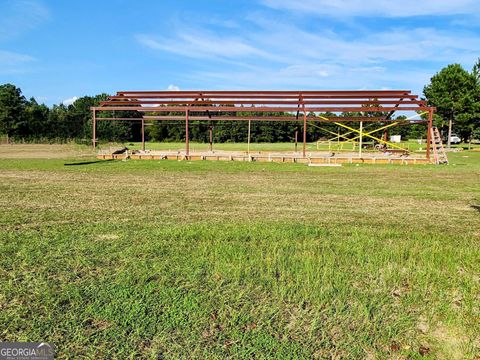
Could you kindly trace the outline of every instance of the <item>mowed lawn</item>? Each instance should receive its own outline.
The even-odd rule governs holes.
[[[38,147],[0,146],[0,341],[48,341],[56,345],[59,358],[131,359],[206,358],[260,358],[474,359],[480,357],[480,151],[450,154],[450,166],[345,166],[338,168],[313,168],[298,164],[164,161],[96,161],[89,149],[70,146]],[[24,155],[11,157],[15,151]]]

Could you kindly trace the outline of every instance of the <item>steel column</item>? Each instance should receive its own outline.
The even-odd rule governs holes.
[[[304,116],[303,129],[303,157],[306,157],[306,147],[307,129],[307,117],[305,109],[305,107],[303,107]]]
[[[185,111],[185,129],[186,133],[185,138],[186,156],[189,156],[189,111],[188,107]]]
[[[91,111],[93,112],[92,123],[92,142],[93,148],[95,151],[96,145],[96,110],[94,109]]]

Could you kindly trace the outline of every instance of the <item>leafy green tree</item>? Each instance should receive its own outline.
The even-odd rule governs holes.
[[[50,128],[48,123],[50,109],[44,104],[38,104],[34,98],[31,98],[26,104],[20,121],[17,126],[16,132],[16,136],[29,140],[40,140],[38,139],[46,140],[55,137]]]
[[[473,131],[472,135],[472,139],[479,140],[480,140],[480,127],[478,127]]]
[[[16,135],[18,127],[22,121],[22,118],[27,102],[25,98],[22,94],[21,89],[11,84],[0,85],[0,133],[6,134],[10,137]]]
[[[92,115],[91,106],[98,106],[100,102],[108,98],[108,94],[101,94],[94,96],[85,96],[78,99],[67,108],[67,116],[69,137],[79,139],[83,141],[89,142],[92,135]],[[102,140],[119,141],[126,141],[131,139],[134,127],[136,127],[136,133],[140,132],[139,124],[134,124],[133,122],[123,121],[97,121],[97,137]],[[138,117],[137,112],[127,111],[107,111],[105,112],[97,113],[98,118],[105,117],[116,117],[121,118]],[[140,136],[137,136],[137,141]]]
[[[480,129],[480,58],[479,58],[473,68],[472,73],[475,79],[476,85],[474,93],[474,102],[473,109],[472,113],[470,117],[470,123],[472,130],[471,138],[475,138],[474,135],[479,133]]]
[[[428,101],[428,104],[437,108],[437,113],[443,120],[441,124],[436,124],[441,126],[448,122],[449,133],[448,142],[449,143],[452,126],[455,122],[455,130],[461,138],[465,141],[469,138],[473,130],[473,118],[475,113],[477,88],[475,76],[464,69],[458,64],[453,64],[447,66],[431,78],[430,84],[424,87],[424,93]]]

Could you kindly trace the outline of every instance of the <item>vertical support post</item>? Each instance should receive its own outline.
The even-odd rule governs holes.
[[[363,121],[361,121],[360,124],[360,128],[359,145],[359,158],[363,157],[362,156],[362,152],[363,136]]]
[[[213,127],[211,124],[209,127],[209,151],[212,152],[213,150]]]
[[[247,146],[247,153],[249,156],[250,152],[250,148],[251,132],[251,120],[248,120],[248,129]]]
[[[306,157],[306,147],[307,129],[307,117],[305,109],[305,106],[303,106],[303,113],[304,117],[303,128],[303,157]]]
[[[188,107],[185,111],[185,132],[186,130],[185,139],[185,148],[186,156],[189,156],[189,110]]]
[[[141,125],[141,134],[142,146],[142,150],[145,151],[145,122],[142,116]]]
[[[453,123],[452,119],[450,119],[448,125],[448,135],[447,144],[447,148],[450,149],[451,145],[452,128],[452,123]]]
[[[297,152],[298,144],[298,128],[295,128],[294,140],[295,142],[295,152]]]
[[[92,142],[93,148],[95,151],[96,147],[96,110],[94,109],[91,111],[93,112],[92,123]]]
[[[426,158],[430,161],[431,145],[432,139],[431,139],[433,123],[433,113],[432,109],[429,109],[428,114],[427,136]]]

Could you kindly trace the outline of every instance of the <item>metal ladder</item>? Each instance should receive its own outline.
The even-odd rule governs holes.
[[[432,127],[431,130],[431,143],[430,145],[433,150],[433,152],[434,160],[435,164],[447,164],[449,163],[445,149],[443,145],[441,136],[439,131],[437,127]]]

